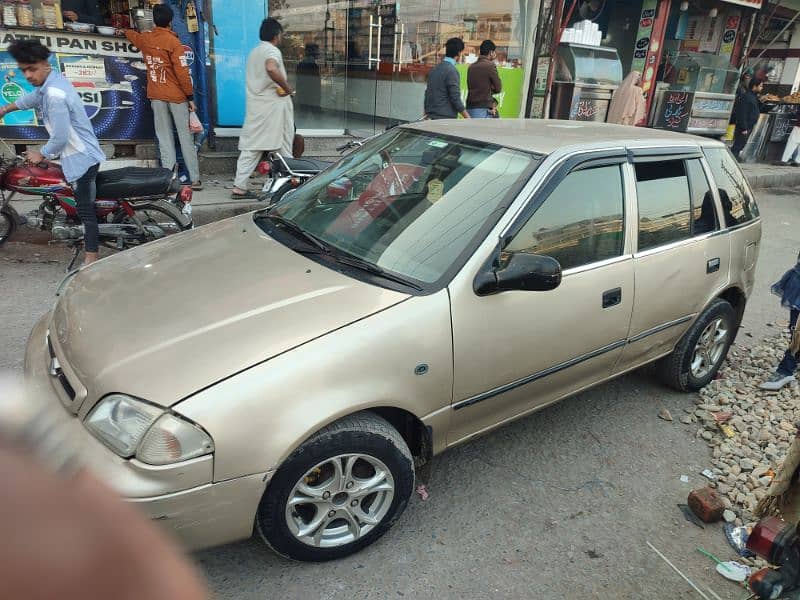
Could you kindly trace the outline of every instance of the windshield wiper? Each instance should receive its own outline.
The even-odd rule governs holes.
[[[344,254],[332,251],[331,256],[337,263],[353,267],[384,279],[392,281],[422,292],[422,287],[417,284],[412,282],[407,279],[390,272],[375,264],[356,256]]]
[[[278,214],[268,212],[258,215],[258,218],[265,218],[279,224],[284,228],[313,247],[315,253],[326,255],[338,263],[352,267],[393,282],[422,291],[422,287],[402,277],[385,270],[377,265],[359,257],[342,252],[300,227],[297,223]]]
[[[321,252],[327,254],[331,254],[331,247],[314,235],[306,231],[295,222],[280,215],[272,213],[265,213],[259,216],[259,217],[268,219],[283,226],[287,230],[296,236],[314,247]]]

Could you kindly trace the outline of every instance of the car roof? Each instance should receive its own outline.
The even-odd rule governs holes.
[[[402,127],[496,144],[507,147],[540,154],[549,154],[560,149],[576,149],[584,150],[616,147],[635,148],[639,147],[712,146],[724,147],[721,142],[697,136],[643,127],[637,127],[600,123],[561,120],[539,119],[448,119],[419,121],[407,124]]]

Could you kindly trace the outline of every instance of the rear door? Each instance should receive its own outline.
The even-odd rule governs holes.
[[[758,209],[751,189],[734,158],[725,147],[709,147],[704,150],[719,196],[723,214],[724,227],[727,228],[731,251],[731,278],[734,285],[741,286],[748,296],[752,290],[761,235],[761,228]]]
[[[670,351],[700,311],[728,283],[730,267],[728,238],[721,233],[719,208],[710,185],[706,166],[699,150],[680,153],[634,153],[631,166],[635,180],[637,215],[636,251],[634,257],[635,281],[635,301],[628,345],[616,370],[620,372],[650,361]]]

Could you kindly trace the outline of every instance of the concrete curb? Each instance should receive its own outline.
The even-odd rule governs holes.
[[[751,186],[755,189],[784,188],[791,188],[800,186],[800,168],[798,168],[795,173],[760,173],[746,174]]]

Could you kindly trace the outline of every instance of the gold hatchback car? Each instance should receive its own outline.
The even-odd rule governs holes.
[[[415,476],[440,452],[575,393],[656,360],[662,380],[678,390],[698,390],[714,377],[736,335],[753,281],[762,229],[753,195],[735,160],[718,141],[633,127],[541,120],[431,121],[398,127],[369,142],[269,208],[222,221],[115,255],[83,269],[62,284],[56,305],[33,329],[26,354],[26,373],[67,413],[94,468],[123,495],[195,549],[259,535],[277,552],[293,559],[319,561],[345,556],[375,541],[398,520],[415,488]]]

